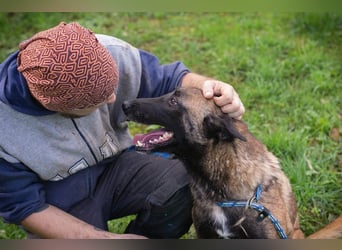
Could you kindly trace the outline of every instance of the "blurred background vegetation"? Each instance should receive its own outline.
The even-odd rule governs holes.
[[[4,60],[10,53],[16,51],[19,42],[28,38],[35,33],[56,25],[62,21],[68,22],[76,21],[98,33],[108,34],[122,39],[137,47],[151,52],[157,55],[162,63],[167,63],[177,60],[183,61],[192,71],[231,83],[237,90],[246,107],[244,119],[249,125],[251,131],[279,158],[296,194],[300,216],[301,227],[307,235],[322,227],[342,213],[342,145],[341,141],[342,117],[342,15],[331,13],[172,13],[165,12],[76,13],[0,13],[0,61]],[[18,226],[2,223],[0,217],[0,239],[15,239],[26,238],[23,232]],[[122,233],[130,217],[109,222],[110,230]],[[132,134],[145,131],[150,128],[136,124],[130,124]],[[191,231],[183,238],[193,238],[195,234]]]

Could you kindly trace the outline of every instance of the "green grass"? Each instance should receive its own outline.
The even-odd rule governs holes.
[[[77,21],[99,33],[111,34],[125,40],[138,47],[149,51],[159,56],[162,63],[181,60],[195,72],[217,78],[230,83],[236,88],[247,109],[244,119],[249,125],[250,129],[280,160],[284,169],[290,180],[297,198],[301,225],[306,235],[312,233],[342,213],[342,142],[341,138],[342,122],[342,15],[311,13],[18,13],[12,14],[0,13],[0,58],[1,62],[11,51],[16,49],[19,42],[29,37],[36,32],[56,25],[61,21]],[[18,227],[0,223],[0,238],[23,238],[24,234]],[[121,233],[131,217],[109,222],[110,230]],[[131,123],[131,133],[145,131],[149,128]],[[194,238],[193,230],[183,238]]]

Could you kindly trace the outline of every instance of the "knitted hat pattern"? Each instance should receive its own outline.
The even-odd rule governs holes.
[[[22,74],[32,95],[46,108],[53,111],[68,111],[93,107],[107,100],[109,96],[116,92],[118,81],[118,71],[116,63],[109,53],[98,41],[94,33],[75,22],[69,24],[62,22],[57,26],[52,28],[38,33],[29,39],[19,44],[18,69]]]

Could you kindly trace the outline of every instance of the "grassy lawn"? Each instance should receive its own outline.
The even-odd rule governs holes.
[[[0,13],[0,61],[17,48],[18,43],[36,32],[56,25],[61,21],[77,21],[98,33],[110,34],[157,55],[163,63],[181,60],[193,71],[231,83],[237,90],[247,109],[244,119],[249,125],[251,131],[279,158],[296,194],[302,229],[307,235],[317,230],[342,213],[342,15],[311,13],[78,13]],[[24,238],[24,234],[17,226],[3,224],[0,219],[0,238]],[[122,233],[129,218],[109,222],[110,230]],[[148,129],[143,126],[131,124],[132,134]],[[183,237],[193,238],[193,231]]]

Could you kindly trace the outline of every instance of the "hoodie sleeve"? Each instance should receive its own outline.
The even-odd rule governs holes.
[[[152,54],[147,52],[143,50],[139,50],[141,61],[142,66],[141,83],[138,98],[155,97],[168,93],[172,91],[176,88],[180,86],[182,78],[186,73],[190,72],[188,68],[181,62],[177,61],[170,64],[161,65],[157,57]]]
[[[13,164],[9,163],[3,159],[0,159],[0,215],[7,223],[20,224],[22,220],[34,212],[40,211],[46,207],[45,200],[45,193],[42,185],[37,175],[21,164]]]

